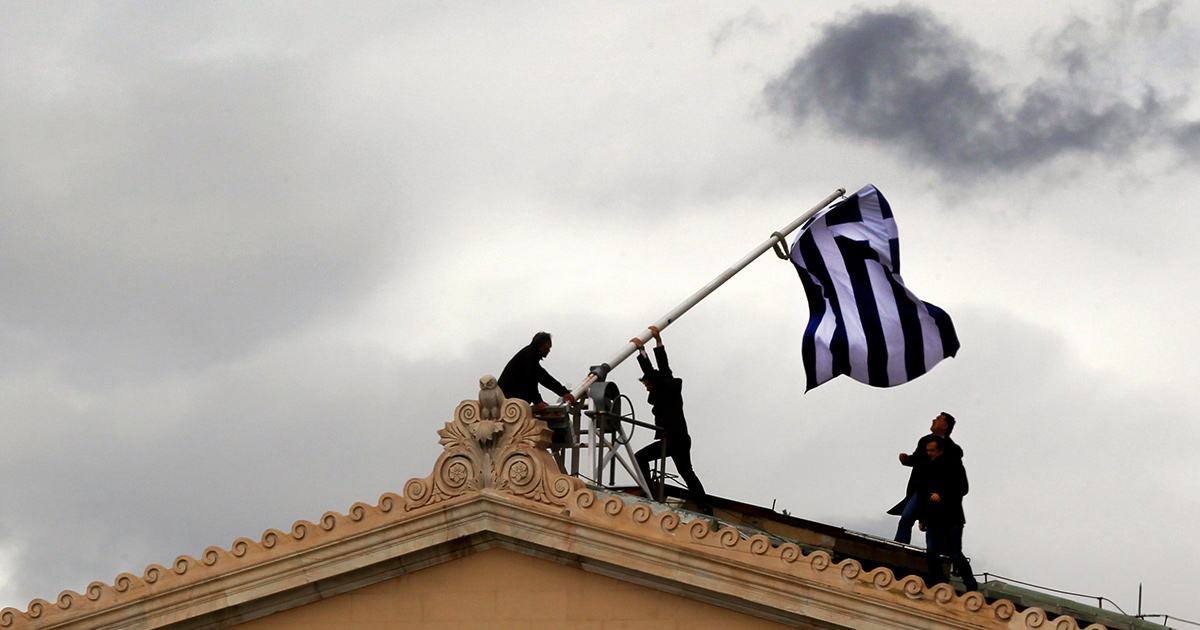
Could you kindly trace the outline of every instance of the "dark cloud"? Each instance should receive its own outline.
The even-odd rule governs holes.
[[[642,269],[642,303],[612,288],[621,266],[662,245],[663,225],[646,225],[686,202],[707,212],[778,206],[785,198],[757,194],[793,177],[770,137],[746,133],[743,84],[721,88],[721,67],[634,55],[618,66],[591,65],[587,56],[554,72],[547,53],[570,59],[591,31],[563,21],[497,23],[470,10],[462,19],[423,26],[411,5],[319,14],[214,15],[212,5],[129,4],[53,10],[14,7],[0,24],[0,96],[7,122],[0,130],[0,401],[7,453],[0,463],[0,502],[17,507],[0,514],[0,593],[14,606],[188,554],[375,498],[429,472],[439,450],[436,432],[485,371],[493,373],[539,328],[556,333],[548,370],[571,383],[690,291],[688,256]],[[1144,469],[1161,483],[1185,479],[1196,454],[1189,400],[1169,391],[1133,390],[1109,379],[1094,387],[1076,385],[1097,375],[1074,363],[1064,339],[1013,319],[953,311],[967,350],[906,387],[878,391],[843,379],[801,396],[802,293],[776,290],[768,307],[724,288],[666,332],[674,364],[684,378],[698,474],[712,492],[886,535],[882,512],[897,500],[907,478],[896,460],[940,407],[958,412],[973,460],[969,540],[982,570],[1007,557],[1016,568],[1063,567],[1052,586],[1112,575],[1113,557],[1080,548],[1129,549],[1119,579],[1178,573],[1195,558],[1166,547],[1185,536],[1198,493],[1138,481]],[[1109,41],[1085,27],[1060,32],[1041,43],[1050,68],[1029,98],[1008,94],[979,71],[978,50],[927,15],[893,11],[917,31],[893,38],[913,48],[894,71],[955,92],[965,100],[953,125],[989,140],[1013,130],[1019,117],[1047,120],[1045,135],[1075,121],[1063,113],[1089,76],[1104,96],[1124,89],[1095,79],[1108,68]],[[572,226],[594,197],[638,211],[636,228],[603,214],[613,265],[583,275],[610,280],[584,294],[622,303],[629,320],[589,298],[530,299],[564,289],[572,259],[518,240],[457,238],[527,221],[529,233]],[[422,347],[438,358],[403,357],[344,313],[392,260],[415,261],[423,248],[495,247],[489,258],[425,257],[385,285],[397,293],[366,308],[396,324],[394,344]],[[909,150],[933,165],[935,123],[888,137],[863,113],[881,101],[842,111],[837,95],[822,93],[780,111],[858,121],[840,129]],[[822,56],[830,79],[853,65],[872,81],[842,85],[871,97],[892,88],[919,105],[920,92],[870,73],[882,53],[858,50],[857,66]],[[1137,90],[1093,103],[1147,121],[1174,121],[1174,96],[1154,93],[1154,115]],[[534,290],[507,290],[495,279],[477,299],[454,299],[501,260],[521,256],[531,267],[502,276]],[[753,12],[714,35],[724,54],[751,43]],[[613,373],[644,419],[649,412],[629,362]],[[701,83],[716,97],[692,109],[662,106]],[[698,217],[669,233],[687,243],[705,223]],[[992,167],[959,143],[967,173]],[[829,28],[844,39],[867,14]],[[1130,531],[1178,531],[1175,536],[1119,538]],[[1179,122],[1164,138],[1199,141]],[[791,324],[772,323],[777,309],[794,309]],[[1117,148],[1132,141],[1109,129],[1104,137]],[[372,27],[384,32],[374,47],[363,43]]]
[[[1021,171],[1069,153],[1099,154],[1117,159],[1139,144],[1167,141],[1191,150],[1195,147],[1193,126],[1179,121],[1176,113],[1185,102],[1184,97],[1166,98],[1155,86],[1140,77],[1113,75],[1125,67],[1115,59],[1134,44],[1154,40],[1173,28],[1170,3],[1161,3],[1137,13],[1131,3],[1123,3],[1114,22],[1097,26],[1078,18],[1038,48],[1047,63],[1040,75],[1033,75],[1019,92],[998,83],[978,46],[925,10],[903,6],[888,10],[862,11],[825,27],[817,41],[781,76],[768,84],[765,92],[771,107],[798,125],[816,119],[824,120],[837,132],[891,146],[928,165],[951,174],[968,175]]]

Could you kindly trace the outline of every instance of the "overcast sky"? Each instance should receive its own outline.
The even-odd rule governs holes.
[[[959,355],[906,386],[877,390],[841,377],[805,395],[799,344],[808,313],[795,269],[767,254],[664,333],[685,390],[696,471],[711,493],[890,538],[909,471],[898,464],[941,409],[954,413],[970,479],[964,547],[978,571],[1110,598],[1132,613],[1142,583],[1144,611],[1200,620],[1193,582],[1200,559],[1200,383],[1196,247],[1200,240],[1200,5],[1168,2],[1023,0],[854,4],[819,0],[803,3],[338,3],[0,3],[0,409],[7,454],[0,461],[0,604],[18,608],[155,564],[366,502],[430,472],[439,451],[437,429],[539,329],[556,336],[546,367],[568,385],[779,228],[836,189],[877,185],[896,211],[908,287],[953,316],[962,345]],[[612,373],[647,419],[632,363]]]

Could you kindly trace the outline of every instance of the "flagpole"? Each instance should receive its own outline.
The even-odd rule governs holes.
[[[818,204],[777,232],[749,253],[669,312],[652,325],[660,331],[663,330],[754,260],[783,240],[810,218],[838,198],[845,194],[845,189],[838,189]],[[579,400],[592,384],[606,377],[609,372],[634,353],[637,347],[631,340],[603,364],[593,367],[591,371],[570,393]],[[654,335],[649,327],[637,336],[645,344]]]

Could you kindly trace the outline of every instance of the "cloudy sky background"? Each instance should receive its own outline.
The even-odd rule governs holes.
[[[1200,446],[1196,247],[1200,239],[1200,94],[1200,6],[1182,3],[1017,1],[1005,3],[754,2],[649,6],[639,3],[360,3],[348,6],[124,3],[4,3],[0,34],[0,413],[6,452],[0,463],[0,604],[16,607],[214,546],[400,491],[406,479],[429,474],[439,449],[435,430],[538,329],[556,335],[547,369],[569,384],[768,236],[835,189],[877,184],[897,212],[907,284],[955,318],[963,350],[924,378],[896,389],[874,389],[841,378],[804,395],[799,346],[806,315],[803,291],[790,266],[767,254],[665,332],[685,389],[697,471],[711,493],[889,537],[896,521],[883,512],[902,496],[908,472],[897,463],[940,409],[955,413],[971,479],[965,546],[977,570],[1112,599],[1131,613],[1144,583],[1144,611],[1200,620],[1191,586],[1200,558]],[[645,415],[631,364],[613,373]]]

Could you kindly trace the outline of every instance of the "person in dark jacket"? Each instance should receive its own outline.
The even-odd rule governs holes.
[[[497,384],[507,398],[519,398],[533,405],[536,412],[541,413],[547,405],[543,400],[539,390],[539,384],[567,400],[568,404],[575,404],[575,399],[568,389],[547,372],[540,363],[550,352],[552,345],[551,334],[544,332],[539,332],[534,335],[530,344],[518,351],[506,365]]]
[[[962,502],[969,489],[967,476],[961,458],[950,457],[945,437],[933,436],[926,439],[924,446],[928,463],[914,470],[916,478],[917,512],[921,528],[926,532],[930,585],[946,581],[941,560],[943,555],[948,555],[969,592],[979,589],[968,560],[962,551],[962,538],[965,520]]]
[[[962,449],[949,437],[955,425],[954,416],[942,411],[931,423],[930,434],[921,438],[912,454],[902,453],[898,457],[902,465],[912,467],[905,498],[888,511],[888,514],[901,516],[894,540],[906,544],[910,544],[913,525],[916,523],[917,503],[915,492],[915,481],[918,469],[928,462],[925,450],[925,443],[928,438],[935,437],[943,438],[946,457],[962,460],[963,454]]]
[[[690,456],[691,441],[683,411],[682,380],[674,376],[657,327],[651,325],[650,329],[656,342],[654,352],[658,367],[654,367],[639,337],[631,340],[638,348],[638,361],[643,373],[641,380],[648,392],[648,401],[651,406],[657,430],[657,438],[634,455],[644,480],[649,484],[651,463],[660,458],[665,448],[666,455],[671,458],[679,475],[683,479],[698,510],[708,515],[712,514],[703,486],[693,469]]]

